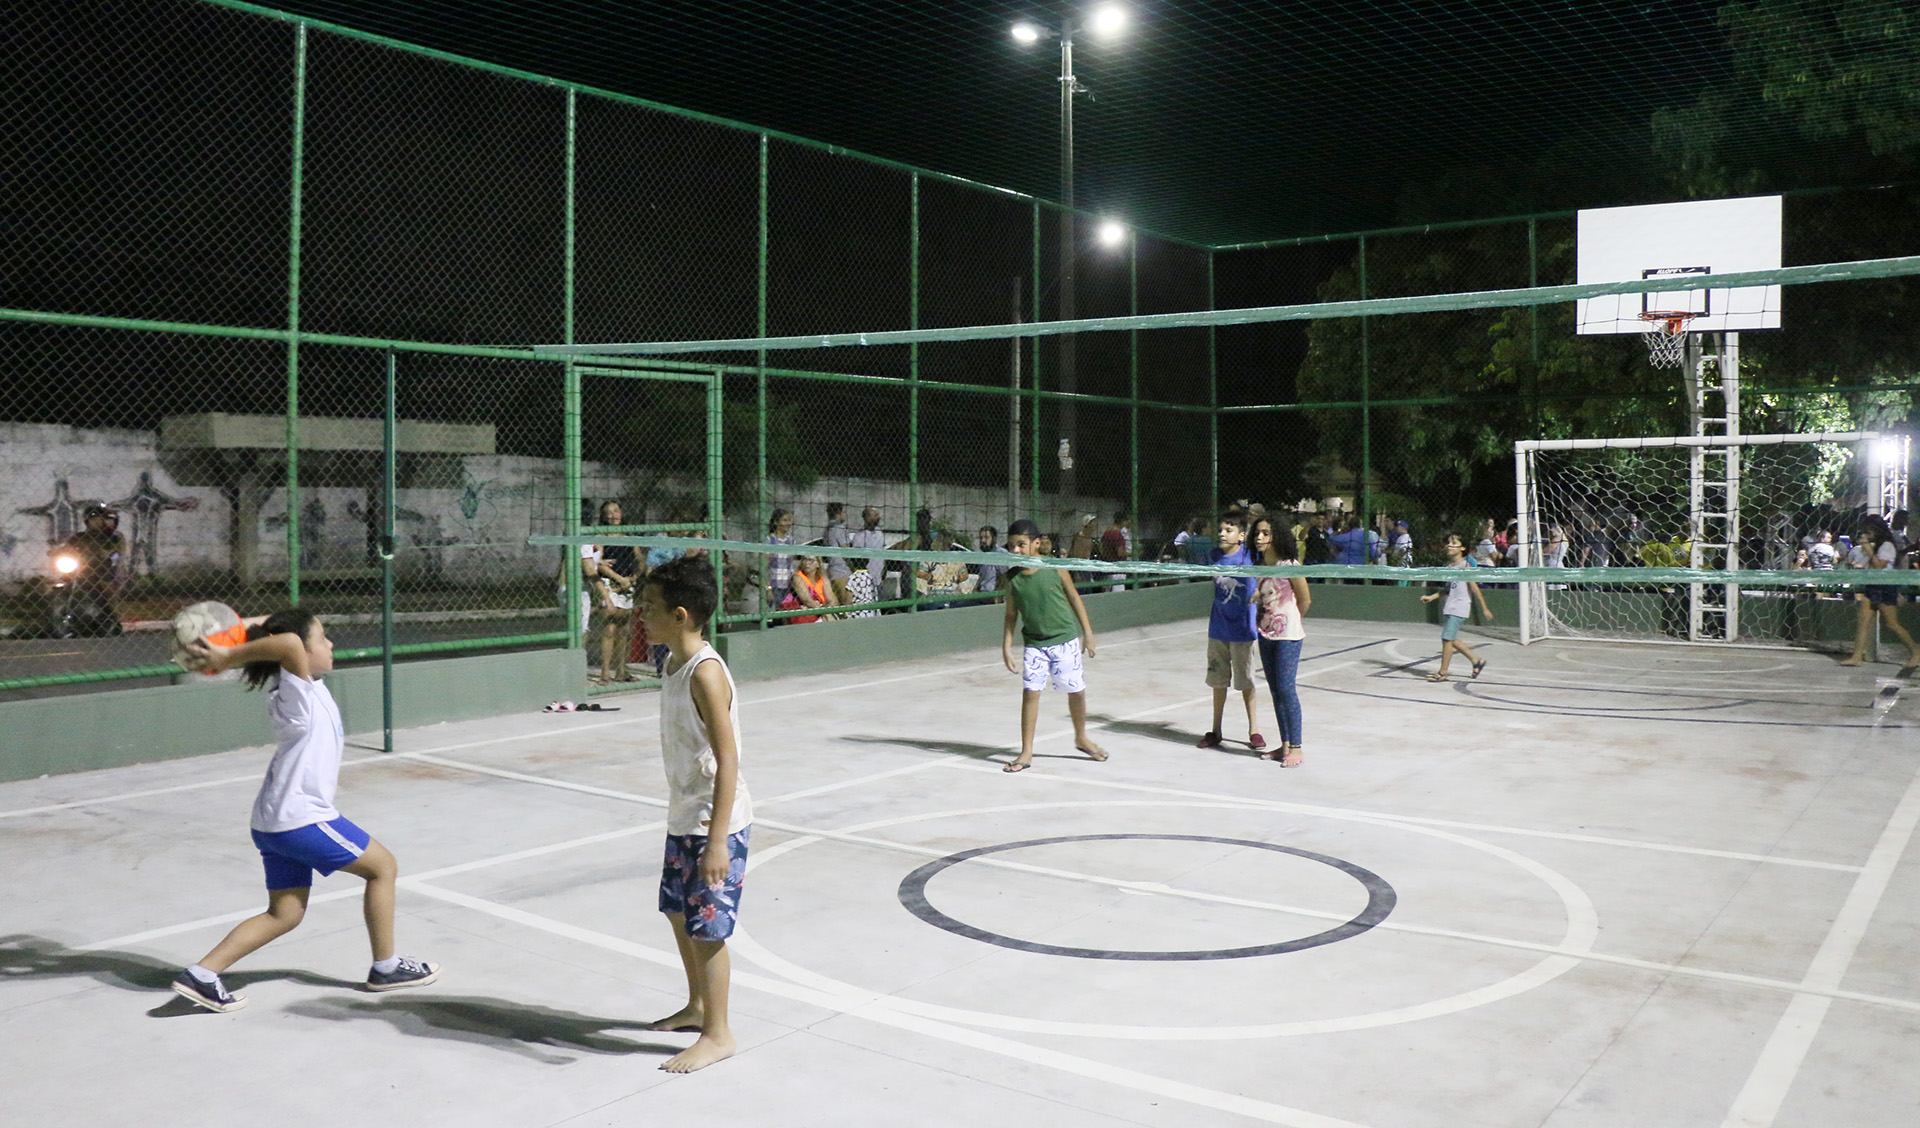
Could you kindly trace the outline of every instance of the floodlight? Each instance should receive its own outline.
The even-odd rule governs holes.
[[[1108,36],[1116,34],[1122,30],[1127,22],[1128,14],[1125,8],[1116,3],[1107,3],[1096,7],[1089,18],[1087,26],[1097,35]]]
[[[1127,234],[1126,226],[1115,220],[1106,220],[1101,223],[1098,229],[1097,236],[1102,244],[1109,247],[1121,245],[1125,241]]]
[[[1906,459],[1906,443],[1902,436],[1889,436],[1881,439],[1878,445],[1878,455],[1881,466],[1891,468],[1903,464]]]
[[[1013,25],[1011,31],[1013,38],[1017,41],[1024,44],[1031,44],[1037,42],[1041,36],[1040,29],[1031,23],[1021,22]]]

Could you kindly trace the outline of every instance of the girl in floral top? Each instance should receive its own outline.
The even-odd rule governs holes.
[[[1259,579],[1256,591],[1256,639],[1280,730],[1280,743],[1262,752],[1262,759],[1279,759],[1283,767],[1298,767],[1303,761],[1301,708],[1295,680],[1304,639],[1302,619],[1311,606],[1311,593],[1304,577],[1267,577]],[[1290,529],[1262,517],[1253,523],[1252,541],[1255,557],[1264,566],[1299,564],[1299,551]]]

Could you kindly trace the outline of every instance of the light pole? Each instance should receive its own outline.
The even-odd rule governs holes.
[[[1060,202],[1064,208],[1060,217],[1059,320],[1075,319],[1075,250],[1073,100],[1076,94],[1089,93],[1074,76],[1072,56],[1075,31],[1087,30],[1102,38],[1117,35],[1126,24],[1126,10],[1115,3],[1098,5],[1082,20],[1065,17],[1055,30],[1025,20],[1012,27],[1013,38],[1024,44],[1033,44],[1044,38],[1057,38],[1060,44]],[[1060,492],[1070,507],[1076,506],[1077,475],[1073,467],[1077,449],[1077,404],[1069,397],[1061,403],[1061,433],[1062,439]],[[1067,333],[1059,337],[1059,390],[1070,397],[1077,391],[1075,334]]]

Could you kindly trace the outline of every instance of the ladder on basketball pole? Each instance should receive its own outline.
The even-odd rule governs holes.
[[[1738,558],[1740,534],[1740,447],[1728,445],[1696,445],[1689,447],[1689,568],[1736,568],[1743,565]],[[1688,333],[1682,372],[1693,437],[1737,439],[1740,433],[1739,404],[1739,333],[1713,333],[1715,351],[1706,351],[1705,334]],[[1738,639],[1739,586],[1696,584],[1689,585],[1689,638],[1694,641],[1733,642]]]

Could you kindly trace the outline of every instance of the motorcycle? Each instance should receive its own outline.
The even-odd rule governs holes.
[[[83,548],[71,541],[58,547],[50,554],[47,575],[31,579],[20,594],[21,623],[11,637],[57,639],[120,636],[124,631],[114,599],[115,578],[111,573],[111,561],[106,565],[107,575],[94,574],[102,569]]]
[[[114,637],[123,634],[123,627],[112,597],[112,577],[97,577],[84,555],[63,545],[51,558],[52,575],[46,589],[44,629],[48,638],[62,639],[80,637]]]

